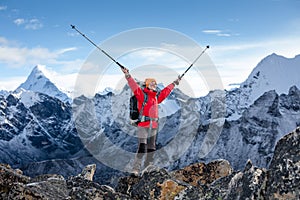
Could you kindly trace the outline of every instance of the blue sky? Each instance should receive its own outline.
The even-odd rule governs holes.
[[[225,88],[231,83],[239,83],[244,81],[260,60],[270,54],[274,53],[288,57],[293,57],[300,54],[300,0],[243,0],[239,1],[231,0],[159,0],[148,1],[142,0],[109,0],[105,1],[97,0],[78,1],[68,0],[53,0],[49,1],[31,0],[0,0],[0,7],[0,89],[13,90],[24,81],[34,66],[38,64],[43,65],[51,75],[60,79],[55,80],[63,86],[72,87],[75,75],[81,69],[82,65],[95,48],[72,29],[69,24],[73,24],[99,45],[105,41],[125,31],[139,28],[150,27],[166,28],[183,34],[195,41],[204,48],[208,43],[211,47],[207,53],[217,68]],[[129,66],[131,63],[122,63]],[[110,48],[105,50],[110,52]]]

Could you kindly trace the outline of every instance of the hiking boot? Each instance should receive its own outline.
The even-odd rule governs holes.
[[[157,172],[161,169],[157,166],[153,165],[151,165],[147,166],[141,173],[141,177],[142,176],[145,174],[149,174],[149,173],[157,171]]]
[[[139,171],[134,169],[131,171],[132,175],[137,176],[135,177],[139,176]]]
[[[134,175],[138,176],[138,175],[140,171],[142,160],[141,158],[135,157],[134,164],[133,162],[133,167],[131,173],[135,174]]]
[[[153,165],[154,161],[154,156],[155,150],[151,149],[147,149],[146,159],[145,160],[144,165],[144,169],[148,167],[149,165]]]

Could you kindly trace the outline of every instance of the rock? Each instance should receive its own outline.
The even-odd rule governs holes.
[[[160,195],[159,198],[161,200],[165,200],[174,199],[180,192],[186,188],[186,186],[181,185],[174,181],[175,180],[166,179],[162,184],[158,183],[157,184],[161,189]],[[150,194],[150,196],[155,196],[152,194]]]
[[[202,191],[202,195],[201,198],[204,199],[214,200],[217,199],[225,199],[225,197],[228,192],[230,186],[229,184],[234,176],[239,172],[234,172],[229,175],[218,179],[212,183],[211,183],[209,187],[205,188],[204,187],[204,191]]]
[[[58,198],[62,199],[67,197],[66,183],[64,179],[58,175],[44,175],[34,179],[29,178],[31,177],[24,176],[20,170],[14,170],[8,165],[0,165],[0,186],[1,190],[0,193],[2,198],[9,199],[43,199],[47,198],[53,199]],[[54,178],[59,177],[61,178]]]
[[[124,200],[145,200],[149,199],[154,200],[163,200],[200,199],[209,200],[222,199],[226,200],[237,199],[259,199],[263,200],[268,199],[289,199],[296,200],[300,199],[300,151],[299,147],[300,137],[300,127],[293,132],[280,139],[275,149],[274,156],[271,162],[269,169],[255,167],[250,159],[242,171],[234,171],[228,161],[224,160],[217,160],[207,164],[203,163],[195,163],[182,169],[170,172],[162,168],[151,166],[145,169],[140,176],[130,176],[120,177],[117,186],[113,188],[107,185],[101,185],[93,180],[93,176],[96,168],[95,164],[86,166],[79,175],[66,178],[57,174],[48,174],[42,175],[32,178],[22,175],[22,171],[13,169],[8,165],[0,164],[0,199],[22,199],[26,200],[33,199],[82,199],[91,200],[98,199],[113,200],[117,199]]]
[[[124,177],[120,177],[118,183],[118,185],[116,187],[116,191],[120,192],[121,193],[130,195],[132,191],[134,185],[138,183],[140,179],[140,177],[134,176],[126,176]]]
[[[0,193],[2,197],[3,195],[1,194],[5,194],[9,192],[16,183],[25,184],[29,183],[31,179],[28,177],[21,174],[20,174],[19,170],[15,170],[10,167],[10,165],[2,164],[0,164]]]
[[[78,175],[78,176],[82,177],[87,180],[93,181],[93,177],[95,173],[96,169],[96,165],[94,164],[90,164],[92,165],[87,165],[82,171],[82,173]]]
[[[85,179],[81,177],[75,177],[67,180],[67,184],[69,192],[69,198],[72,199],[92,199],[90,200],[99,199],[101,200],[104,199],[112,200],[117,199],[124,200],[131,199],[130,197],[124,194],[118,193],[120,192],[115,192],[115,190],[109,186],[103,185],[98,185],[100,184]]]
[[[228,161],[224,160],[217,160],[207,164],[201,163],[196,163],[181,169],[172,172],[168,172],[163,169],[158,169],[144,172],[141,177],[124,177],[120,179],[118,191],[128,195],[134,199],[205,199],[209,200],[220,199],[287,199],[299,199],[299,195],[300,191],[299,186],[299,169],[300,157],[299,148],[299,128],[294,132],[289,134],[280,140],[276,148],[270,169],[260,168],[253,165],[249,159],[243,171],[234,171]]]
[[[63,176],[55,174],[48,174],[42,175],[32,178],[22,175],[22,171],[13,169],[8,165],[0,164],[0,199],[22,199],[26,200],[37,199],[112,199],[110,200],[117,199],[124,200],[131,199],[130,197],[124,194],[119,193],[109,186],[99,184],[91,181],[93,174],[95,170],[95,165],[88,165],[83,169],[82,173],[74,177],[69,177],[66,181]]]
[[[63,179],[61,179],[49,178],[47,181],[35,182],[24,185],[25,191],[27,191],[30,196],[35,196],[42,197],[42,199],[64,199],[68,197],[68,193],[66,181]]]
[[[202,185],[205,184],[209,184],[221,177],[227,176],[232,173],[233,170],[228,161],[224,160],[217,160],[207,164],[207,165],[203,163],[198,163],[191,165],[179,170],[173,172],[172,174],[176,179],[181,180],[194,186]]]
[[[279,140],[276,146],[273,158],[270,165],[268,173],[268,179],[266,185],[265,197],[273,199],[300,199],[300,126],[295,131],[285,136]]]
[[[146,199],[151,198],[156,199],[160,196],[162,188],[158,185],[161,184],[166,180],[171,178],[171,177],[167,171],[164,169],[156,168],[149,171],[143,171],[142,176],[137,183],[132,186],[132,190],[130,195],[135,199]]]
[[[266,179],[266,169],[261,169],[253,166],[249,166],[249,161],[248,164],[243,172],[239,172],[233,176],[228,185],[229,185],[228,191],[227,191],[225,196],[224,199],[262,199],[263,187],[265,183]]]

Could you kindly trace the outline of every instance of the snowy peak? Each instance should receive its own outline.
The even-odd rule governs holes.
[[[255,100],[265,92],[271,90],[275,90],[278,94],[287,93],[289,88],[293,85],[300,86],[300,81],[299,77],[300,69],[300,57],[299,55],[292,58],[287,58],[273,53],[262,60],[254,69],[249,76],[245,82],[241,84],[241,88],[246,89],[250,96],[250,99]]]
[[[43,70],[42,67],[43,66],[38,65],[34,67],[30,75],[28,76],[31,77],[42,78],[46,78],[47,79],[44,74],[42,70]]]
[[[18,92],[22,87],[22,89],[27,90],[38,92],[44,92],[44,91],[48,86],[48,88],[52,87],[55,88],[56,86],[46,77],[42,71],[41,66],[35,66],[28,77],[27,80],[18,87],[17,90]]]
[[[276,70],[283,70],[281,69],[288,70],[284,72],[290,72],[296,69],[297,66],[299,66],[300,59],[300,55],[298,55],[293,58],[288,58],[274,53],[266,57],[258,64],[256,68],[260,68],[262,70],[272,70],[271,73],[271,75],[275,75],[274,74],[278,75],[278,71]],[[273,71],[274,70],[276,71]]]
[[[67,95],[62,92],[47,78],[43,72],[43,66],[36,65],[38,66],[34,67],[30,74],[25,82],[20,85],[15,91],[16,92],[22,92],[20,91],[25,90],[42,93],[48,95],[52,97],[55,97],[65,102],[70,101]]]

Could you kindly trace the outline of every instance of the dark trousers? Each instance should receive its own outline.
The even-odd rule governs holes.
[[[137,134],[139,143],[136,157],[135,164],[135,168],[140,168],[142,160],[143,157],[146,156],[144,166],[145,169],[150,163],[153,163],[154,155],[156,148],[156,139],[157,129],[147,128],[142,127],[138,127]]]

